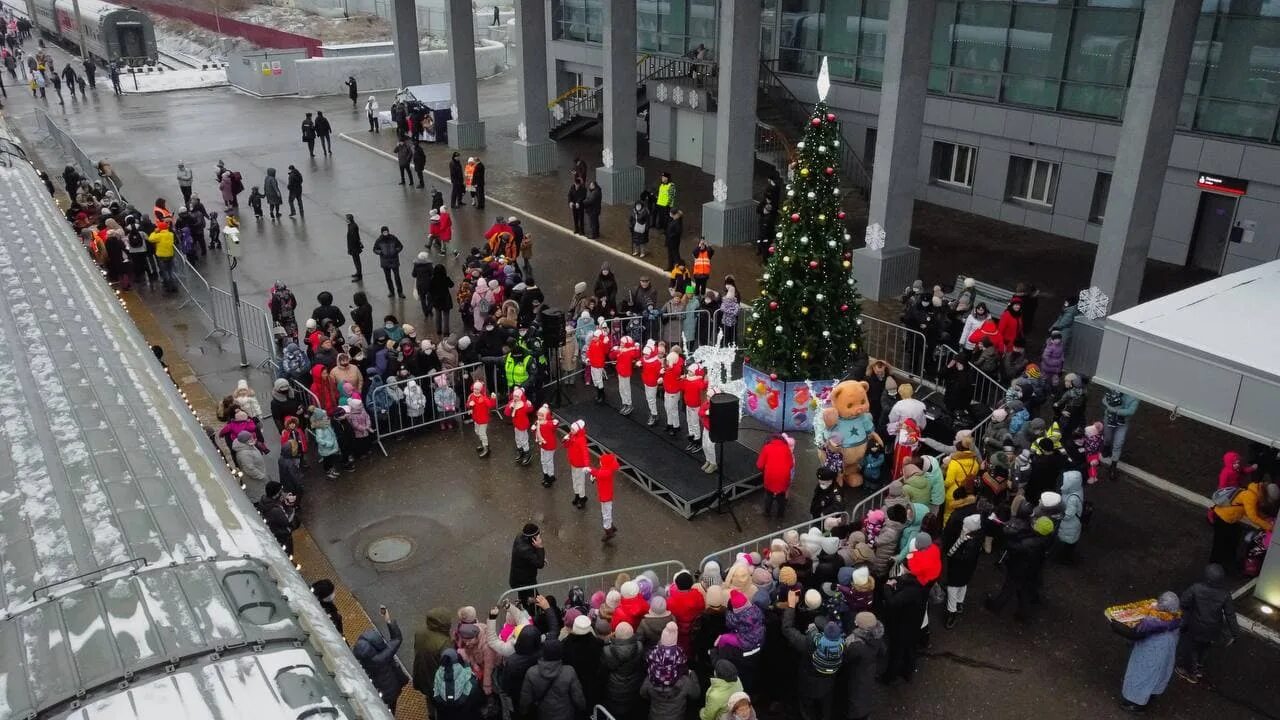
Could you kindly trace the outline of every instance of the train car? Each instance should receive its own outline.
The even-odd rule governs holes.
[[[0,147],[0,342],[0,466],[0,718],[168,720],[175,718],[392,719],[384,703],[293,565],[269,532],[145,341],[51,199],[33,166],[6,142]]]
[[[150,17],[143,11],[100,0],[79,0],[80,15],[84,23],[84,39],[87,52],[105,62],[132,65],[155,64],[157,60],[155,33]],[[73,0],[34,0],[37,26],[46,34],[78,46],[81,40]],[[22,0],[5,0],[5,5],[25,15],[26,3]]]

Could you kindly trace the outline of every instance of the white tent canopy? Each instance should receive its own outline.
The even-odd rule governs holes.
[[[1094,380],[1150,403],[1248,439],[1271,445],[1280,444],[1280,270],[1279,260],[1214,279],[1107,317]]]

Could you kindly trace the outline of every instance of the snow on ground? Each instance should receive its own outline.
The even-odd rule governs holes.
[[[326,43],[340,44],[383,41],[391,39],[391,25],[386,19],[371,15],[353,14],[351,18],[329,18],[316,15],[294,7],[281,7],[269,5],[256,5],[246,10],[227,13],[233,18],[283,31],[317,38]]]
[[[167,70],[163,72],[143,73],[136,74],[137,89],[135,89],[134,78],[127,75],[121,76],[121,89],[126,93],[148,93],[222,86],[228,84],[226,69],[205,70],[185,69],[183,70]]]

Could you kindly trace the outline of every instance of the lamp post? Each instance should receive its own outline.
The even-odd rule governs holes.
[[[229,227],[226,233],[226,251],[228,262],[228,273],[232,299],[236,334],[238,342],[240,358],[240,367],[245,369],[249,366],[246,350],[238,289],[235,272],[241,252],[238,229]]]

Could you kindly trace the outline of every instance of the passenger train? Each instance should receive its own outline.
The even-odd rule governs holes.
[[[150,17],[144,11],[100,0],[79,0],[80,15],[84,24],[84,39],[87,52],[101,61],[137,66],[147,64],[154,65],[158,60],[155,33]],[[36,14],[35,23],[42,32],[61,41],[78,46],[81,40],[73,0],[32,0]],[[24,16],[28,15],[27,0],[3,0],[4,7]]]
[[[0,120],[0,325],[0,449],[0,718],[171,720],[175,718],[392,719],[387,707],[281,547],[275,541],[123,307],[85,251],[19,146],[12,144]]]

